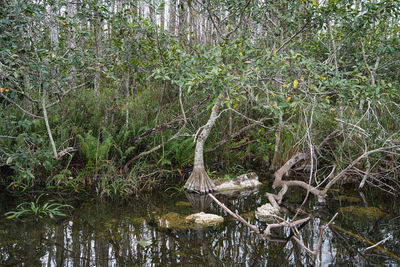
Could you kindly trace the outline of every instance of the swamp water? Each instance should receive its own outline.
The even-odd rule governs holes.
[[[171,196],[164,192],[153,193],[146,198],[122,203],[116,203],[91,201],[79,204],[72,212],[70,217],[63,219],[43,221],[28,220],[24,222],[8,220],[2,215],[0,221],[0,266],[305,266],[312,261],[310,256],[290,238],[291,232],[289,228],[274,229],[270,240],[263,240],[242,224],[234,220],[212,201],[205,199],[191,199],[192,205],[184,193],[178,193]],[[307,223],[299,228],[304,242],[309,248],[315,248],[320,234],[320,227],[328,222],[335,213],[340,212],[333,225],[325,231],[322,246],[318,258],[322,266],[398,266],[400,251],[400,214],[399,201],[386,195],[375,194],[369,199],[354,192],[334,192],[329,197],[326,207],[319,207],[311,200],[303,207],[313,214],[312,219]],[[266,225],[254,218],[254,211],[260,206],[268,202],[264,194],[266,187],[247,195],[226,196],[219,194],[215,196],[229,208],[263,229]],[[222,215],[225,220],[221,225],[201,229],[194,227],[187,228],[181,219],[204,208],[206,212]],[[304,192],[294,191],[288,193],[286,199],[288,208],[301,202]],[[2,200],[0,215],[14,208],[16,203],[10,204]],[[378,248],[365,249],[385,238],[389,238]]]

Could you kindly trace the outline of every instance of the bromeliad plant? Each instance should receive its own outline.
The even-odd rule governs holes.
[[[68,208],[74,208],[70,205],[66,204],[57,203],[52,200],[40,205],[39,200],[45,194],[41,194],[34,202],[24,202],[18,205],[15,210],[5,213],[8,219],[13,219],[17,218],[18,219],[22,217],[28,216],[32,216],[36,218],[40,218],[49,217],[53,219],[57,216],[68,216],[61,210]]]

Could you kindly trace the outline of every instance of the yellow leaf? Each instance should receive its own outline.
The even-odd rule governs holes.
[[[214,110],[216,106],[214,105],[211,110]]]
[[[57,81],[55,79],[51,79],[51,83],[52,81],[53,83]]]
[[[287,97],[286,100],[286,102],[289,102],[291,99],[291,97]]]
[[[337,109],[333,108],[330,108],[330,111],[335,111]]]
[[[196,16],[196,12],[193,12],[193,16]]]
[[[304,81],[304,77],[300,77],[302,78],[299,80]]]
[[[275,95],[272,91],[271,94],[272,96],[276,96]]]
[[[277,139],[278,137],[278,133],[276,133],[274,134]]]
[[[9,89],[5,89],[5,92],[9,92],[10,90]]]
[[[237,108],[238,104],[237,102],[233,107],[235,110]]]
[[[4,88],[0,88],[0,92],[3,93],[5,89]]]
[[[239,52],[239,55],[242,56],[243,56],[242,52]]]
[[[293,87],[295,90],[297,88],[298,84],[298,80],[294,80]]]
[[[312,1],[313,6],[317,6],[317,1],[315,0]]]
[[[286,87],[290,86],[287,84],[283,84],[282,87],[286,88]]]
[[[326,79],[327,78],[321,75],[320,77],[322,81],[325,81]]]

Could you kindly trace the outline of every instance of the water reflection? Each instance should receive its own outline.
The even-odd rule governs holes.
[[[73,216],[67,220],[56,222],[30,223],[18,223],[7,221],[0,222],[0,265],[9,266],[19,265],[38,266],[209,266],[304,266],[310,264],[312,260],[301,247],[290,239],[292,234],[289,228],[273,229],[273,238],[266,241],[261,239],[246,227],[225,215],[225,222],[222,226],[200,230],[160,229],[155,223],[158,216],[172,211],[187,215],[194,212],[203,211],[208,207],[209,211],[218,214],[224,214],[223,210],[205,198],[187,198],[194,207],[175,205],[179,201],[186,201],[186,195],[172,197],[162,196],[121,205],[110,203],[88,203],[75,210]],[[325,266],[365,266],[373,264],[381,264],[396,266],[396,260],[376,251],[363,254],[359,251],[369,245],[335,228],[326,230],[318,260]],[[395,237],[400,236],[398,227],[399,219],[394,216],[381,218],[376,222],[342,218],[337,221],[343,227],[377,243],[391,233],[393,237],[385,247],[394,252],[400,252],[400,243]],[[320,233],[320,228],[333,215],[325,210],[300,229],[305,244],[312,249],[316,247]],[[231,209],[241,214],[250,211],[266,201],[259,193],[240,198],[217,196]],[[253,218],[249,218],[250,223],[262,225]],[[329,206],[335,210],[335,203]]]
[[[211,197],[207,194],[197,194],[193,193],[185,192],[185,195],[187,199],[188,199],[195,213],[202,212],[206,212],[210,205],[210,204],[212,201]]]

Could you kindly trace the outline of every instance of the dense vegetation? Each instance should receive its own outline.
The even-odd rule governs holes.
[[[400,38],[400,5],[398,1],[307,1],[238,1],[234,0],[160,1],[90,0],[84,1],[14,0],[0,2],[0,178],[2,187],[13,192],[38,190],[92,191],[103,197],[127,197],[176,176],[181,183],[187,178],[193,164],[195,139],[219,98],[223,98],[217,120],[205,147],[207,173],[212,176],[215,172],[237,174],[252,168],[271,169],[281,165],[296,152],[308,152],[316,169],[314,183],[327,176],[335,164],[337,173],[344,169],[363,153],[381,148],[379,152],[368,155],[349,168],[347,174],[359,182],[365,177],[368,184],[392,193],[399,191],[400,141]]]

